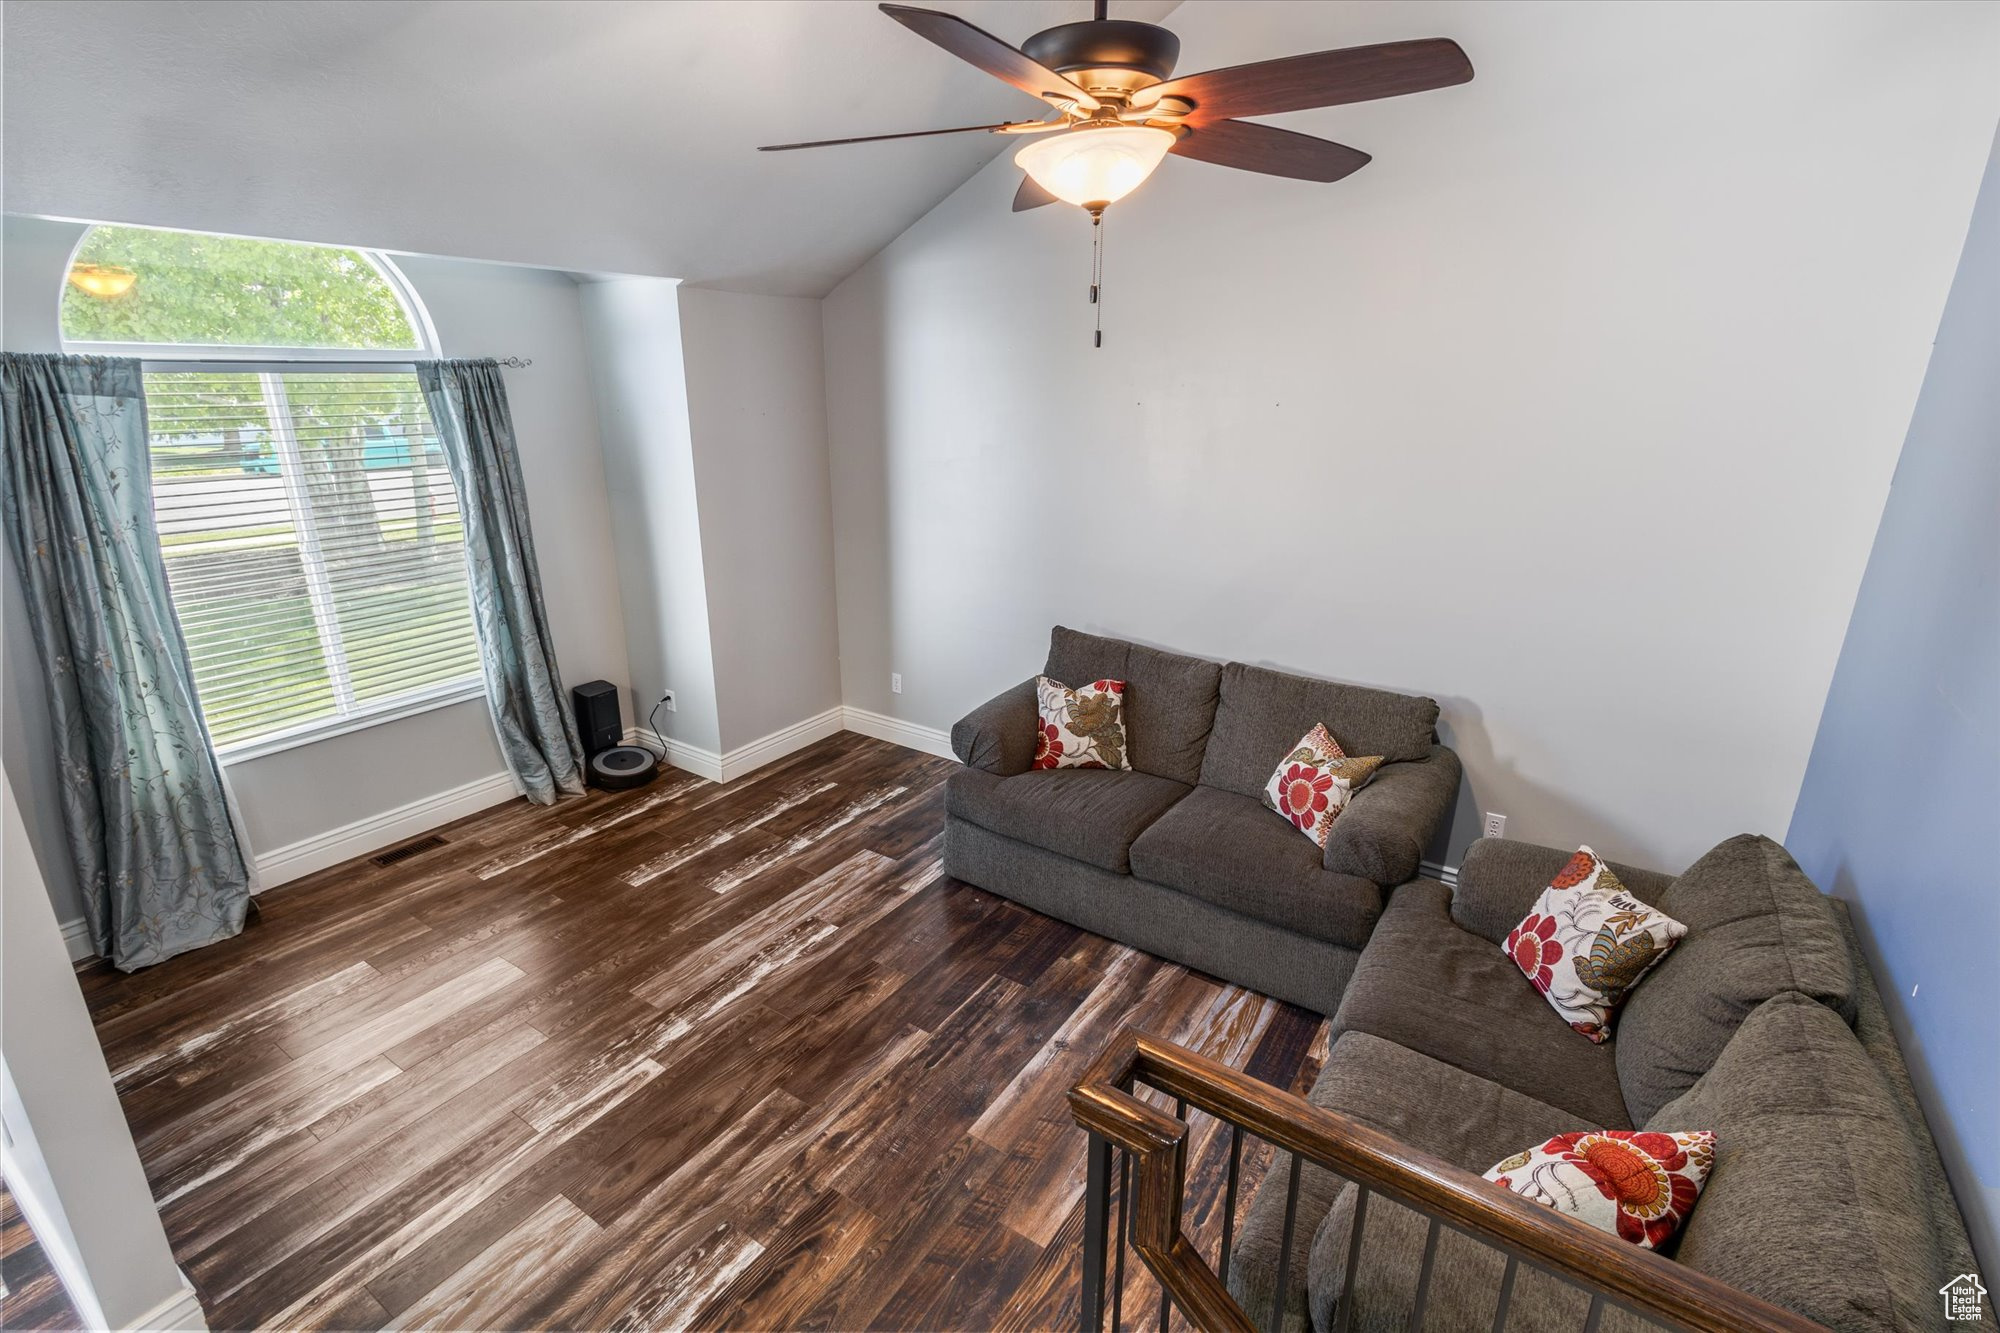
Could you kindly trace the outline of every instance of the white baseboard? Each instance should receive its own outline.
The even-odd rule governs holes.
[[[664,751],[671,765],[716,782],[729,782],[843,730],[847,710],[836,706],[721,754],[635,726],[626,735],[627,742]]]
[[[260,893],[317,871],[406,840],[447,823],[517,797],[521,792],[510,773],[503,772],[421,799],[253,857]],[[95,950],[83,918],[61,923],[63,937],[72,963],[93,957]]]
[[[723,781],[723,757],[715,751],[702,748],[662,735],[647,728],[635,726],[628,729],[623,738],[625,743],[665,753],[667,762],[677,768],[715,782]]]
[[[124,1327],[135,1331],[144,1330],[152,1333],[206,1333],[208,1326],[193,1285],[182,1272],[183,1290]]]
[[[845,706],[842,710],[845,729],[877,739],[948,759],[955,759],[948,732],[863,709]]]
[[[95,949],[84,918],[79,917],[59,924],[61,933],[70,962],[75,963],[95,956]]]
[[[520,790],[510,774],[499,773],[257,856],[254,861],[263,887],[267,889],[394,844],[518,796]],[[947,732],[863,709],[837,706],[722,754],[635,727],[627,731],[624,741],[664,750],[672,765],[715,782],[729,782],[844,729],[943,758],[955,758]],[[72,963],[92,957],[95,951],[83,918],[61,923],[62,936]],[[1424,861],[1420,872],[1455,888],[1459,868]]]
[[[843,708],[836,706],[725,753],[720,759],[721,781],[727,782],[843,730]]]
[[[520,790],[510,774],[499,773],[254,857],[263,890],[378,850],[518,796]],[[846,710],[836,706],[723,754],[634,727],[626,733],[625,741],[664,750],[672,765],[715,782],[728,782],[844,729]],[[95,953],[83,918],[62,923],[63,937],[72,963],[89,958]]]
[[[298,842],[255,856],[255,867],[265,890],[361,855],[365,855],[518,796],[521,792],[511,774],[503,772],[430,796]]]

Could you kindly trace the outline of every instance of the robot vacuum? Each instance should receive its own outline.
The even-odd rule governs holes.
[[[653,780],[657,772],[657,758],[651,751],[637,746],[619,745],[596,752],[588,761],[588,780],[600,789],[619,790],[641,787]]]

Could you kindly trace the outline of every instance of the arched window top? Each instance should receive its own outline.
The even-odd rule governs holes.
[[[60,327],[64,344],[75,352],[130,350],[157,357],[217,348],[378,358],[391,353],[428,355],[433,351],[427,323],[413,293],[387,258],[365,250],[104,224],[87,230],[73,256],[61,297]]]

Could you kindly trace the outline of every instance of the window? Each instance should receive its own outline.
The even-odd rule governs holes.
[[[205,716],[218,746],[240,757],[479,692],[481,677],[455,493],[408,357],[430,349],[420,311],[386,262],[363,251],[102,226],[79,245],[63,296],[63,332],[68,350],[144,357],[155,513],[167,569]]]

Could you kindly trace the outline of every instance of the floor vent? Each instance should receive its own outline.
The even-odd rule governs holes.
[[[436,835],[428,835],[377,854],[370,858],[371,862],[378,866],[390,866],[427,851],[446,845],[447,839]]]

